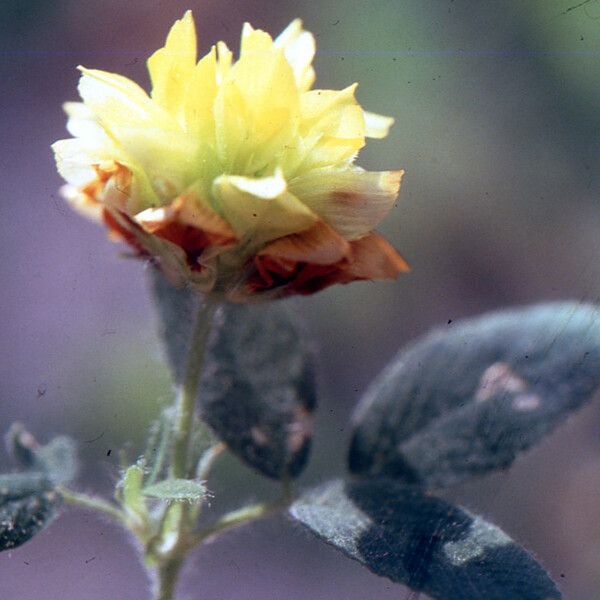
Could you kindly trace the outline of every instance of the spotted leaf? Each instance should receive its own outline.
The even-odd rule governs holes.
[[[289,306],[281,301],[276,303],[257,305],[224,304],[209,349],[209,355],[202,383],[200,401],[203,418],[238,457],[265,475],[278,479],[297,476],[306,464],[312,433],[313,412],[316,404],[315,384],[310,352]]]
[[[352,473],[370,476],[389,476],[405,482],[431,487],[443,486],[510,465],[518,454],[537,443],[569,415],[589,400],[600,384],[600,308],[591,305],[563,302],[498,312],[451,324],[435,331],[402,351],[372,384],[357,410],[349,460]]]
[[[49,523],[53,517],[61,499],[44,473],[28,473],[0,475],[0,551],[13,549],[23,544],[29,540]]]
[[[355,482],[332,481],[306,493],[291,506],[290,514],[311,530],[316,536],[364,565],[373,572],[438,600],[506,600],[510,598],[532,600],[558,600],[561,595],[547,573],[528,553],[497,527],[463,509],[426,494],[416,488],[405,486],[393,481],[381,479]]]

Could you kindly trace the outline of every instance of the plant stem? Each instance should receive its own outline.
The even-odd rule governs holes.
[[[199,382],[202,371],[207,340],[209,335],[216,306],[208,297],[199,311],[190,345],[187,367],[184,379],[178,392],[176,420],[175,425],[175,441],[171,466],[171,475],[175,478],[185,478],[191,475],[188,471],[188,460],[189,446]]]
[[[195,465],[190,465],[190,441],[194,420],[194,411],[197,399],[199,383],[203,368],[205,352],[216,306],[208,297],[198,312],[190,344],[187,366],[184,378],[178,390],[174,428],[175,436],[170,466],[170,477],[175,478],[188,478],[194,476]],[[158,548],[165,553],[156,557],[157,561],[155,600],[173,600],[179,572],[184,561],[186,552],[183,541],[192,525],[192,520],[189,506],[173,504],[166,509],[161,524],[161,533]]]
[[[121,524],[126,526],[127,516],[119,508],[107,502],[103,499],[72,491],[65,488],[60,488],[59,492],[66,503],[102,513]]]
[[[176,559],[166,562],[165,564],[158,568],[157,573],[155,596],[156,600],[172,600],[175,596],[175,591],[178,579],[178,576],[183,563],[183,559]]]
[[[221,442],[214,445],[205,451],[201,457],[196,468],[195,478],[202,480],[207,479],[214,464],[218,457],[222,454],[226,447],[224,443]]]
[[[189,537],[186,547],[188,551],[194,547],[202,543],[209,538],[223,531],[234,528],[265,517],[271,514],[281,511],[289,505],[290,499],[283,499],[278,501],[270,503],[259,503],[241,508],[226,514],[217,521],[201,530]]]

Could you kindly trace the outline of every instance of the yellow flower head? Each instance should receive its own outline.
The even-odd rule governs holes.
[[[341,91],[311,89],[315,76],[312,64],[316,46],[312,34],[303,30],[300,20],[293,21],[276,39],[246,23],[242,32],[240,58],[234,63],[231,52],[222,41],[197,63],[196,34],[190,11],[172,27],[165,44],[147,60],[153,89],[150,96],[133,81],[116,74],[83,68],[79,88],[83,103],[67,103],[68,130],[74,137],[53,144],[58,170],[68,183],[62,190],[77,209],[105,222],[114,237],[128,242],[140,256],[151,257],[174,283],[190,285],[199,292],[220,294],[236,302],[314,292],[329,285],[364,279],[394,278],[408,267],[394,249],[372,230],[394,204],[403,172],[367,172],[352,164],[366,137],[385,138],[393,119],[365,112],[354,98],[355,84]]]

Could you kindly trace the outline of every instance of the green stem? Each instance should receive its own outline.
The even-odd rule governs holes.
[[[217,521],[187,538],[186,551],[202,543],[207,539],[226,530],[241,526],[253,521],[263,518],[286,508],[290,503],[290,499],[283,499],[278,501],[270,503],[259,503],[241,508],[226,514]]]
[[[175,440],[171,465],[171,475],[175,478],[185,478],[192,475],[188,473],[189,447],[195,406],[197,398],[198,386],[203,367],[206,345],[210,331],[216,306],[208,297],[200,310],[195,324],[189,352],[187,367],[184,380],[178,392],[176,420],[175,425]]]
[[[206,450],[201,457],[196,468],[196,472],[195,475],[196,479],[204,480],[207,479],[216,460],[223,452],[226,448],[225,444],[221,442],[214,445]]]
[[[60,488],[59,492],[63,499],[68,504],[78,506],[90,510],[96,511],[108,516],[122,525],[126,526],[127,520],[125,513],[115,506],[102,499],[73,491],[65,488]]]
[[[183,563],[183,559],[175,559],[167,562],[158,568],[157,573],[156,586],[154,596],[156,600],[173,600],[178,579],[178,576]]]
[[[198,312],[190,344],[187,366],[184,379],[178,391],[174,428],[175,436],[170,466],[170,476],[174,478],[189,478],[194,476],[195,465],[190,464],[190,442],[194,419],[194,411],[198,394],[198,388],[204,362],[205,352],[216,306],[208,297]],[[186,554],[184,540],[192,526],[193,513],[188,505],[175,503],[166,509],[161,523],[159,538],[152,548],[159,550],[158,555],[153,557],[157,562],[155,600],[173,600],[178,576]]]

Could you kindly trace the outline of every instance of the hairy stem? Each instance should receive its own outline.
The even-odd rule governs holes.
[[[189,537],[186,547],[188,551],[208,539],[224,531],[241,526],[281,511],[289,505],[291,499],[286,498],[272,503],[258,503],[244,507],[226,514],[214,523],[202,529]]]
[[[183,559],[175,559],[167,562],[158,568],[157,573],[155,591],[154,596],[156,600],[172,600],[175,596],[175,592],[179,573],[183,563]]]
[[[185,376],[178,393],[175,427],[175,441],[171,466],[171,475],[175,478],[185,478],[193,474],[188,473],[189,451],[189,446],[199,382],[202,370],[207,342],[211,327],[214,313],[216,309],[216,304],[207,298],[198,314],[193,333]]]
[[[65,488],[60,488],[59,492],[65,503],[102,513],[121,524],[126,525],[127,518],[124,512],[112,504],[100,498],[72,491]]]
[[[195,465],[190,464],[190,442],[194,419],[194,413],[207,343],[214,315],[216,304],[207,298],[198,313],[190,345],[188,360],[184,379],[178,390],[174,428],[175,436],[170,465],[170,476],[174,478],[188,478],[194,476]],[[166,509],[161,525],[161,534],[156,547],[158,550],[155,595],[155,600],[173,600],[178,576],[186,554],[183,541],[193,525],[191,516],[195,514],[188,505],[175,503]]]

